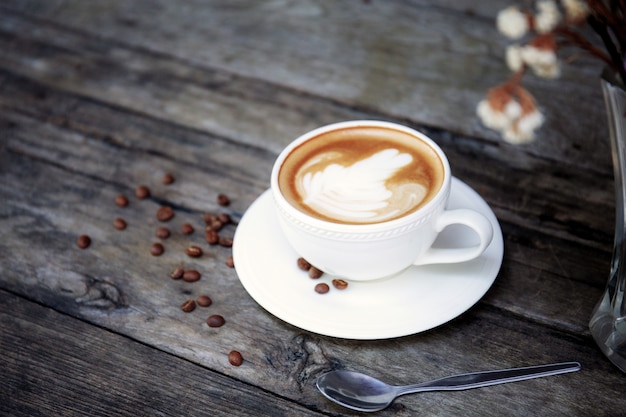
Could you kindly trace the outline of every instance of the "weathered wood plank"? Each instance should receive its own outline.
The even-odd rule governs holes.
[[[0,392],[0,414],[16,416],[38,416],[53,415],[76,416],[151,416],[184,415],[213,416],[222,415],[289,416],[293,415],[314,416],[319,414],[279,396],[257,391],[253,387],[241,383],[234,377],[225,376],[104,329],[90,325],[4,291],[0,290]]]
[[[399,1],[381,2],[348,1],[337,4],[320,1],[303,3],[284,1],[260,2],[188,2],[185,7],[165,1],[151,0],[129,3],[120,1],[92,4],[71,0],[49,2],[33,1],[7,1],[1,27],[20,44],[24,42],[40,42],[65,48],[67,61],[62,71],[55,71],[59,55],[43,56],[31,61],[10,60],[9,64],[23,73],[55,85],[162,117],[173,118],[188,125],[221,133],[242,123],[255,124],[255,130],[264,129],[268,120],[281,120],[279,132],[288,137],[323,123],[313,112],[304,118],[288,119],[281,117],[280,109],[252,105],[238,106],[236,114],[220,114],[220,119],[212,119],[212,102],[221,98],[210,88],[181,89],[177,77],[170,78],[170,88],[155,90],[130,83],[120,73],[120,65],[134,70],[147,87],[160,72],[180,71],[180,66],[193,67],[196,74],[223,71],[231,77],[235,74],[324,98],[328,101],[371,112],[379,117],[401,118],[415,123],[497,140],[495,133],[482,128],[473,111],[488,87],[503,81],[509,75],[502,58],[507,41],[496,32],[492,16],[509,2],[492,1],[479,5],[469,1],[447,3],[415,2],[411,5]],[[607,132],[598,78],[600,64],[582,59],[565,69],[563,79],[556,82],[529,78],[526,83],[550,116],[538,142],[526,147],[529,152],[549,158],[566,158],[574,164],[594,167],[608,155]],[[148,58],[128,56],[129,49],[154,55]],[[81,63],[83,73],[66,65]],[[593,112],[583,112],[583,108],[594,108]],[[85,48],[86,44],[95,44],[96,48]]]

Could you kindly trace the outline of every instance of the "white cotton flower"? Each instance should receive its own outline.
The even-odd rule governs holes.
[[[496,22],[499,32],[511,39],[518,39],[525,35],[529,31],[528,17],[515,6],[511,6],[500,11],[497,16]]]
[[[522,144],[532,142],[535,137],[535,130],[542,126],[544,120],[544,116],[538,109],[534,108],[534,109],[521,117],[502,131],[503,138],[508,142],[514,144]]]
[[[522,49],[520,45],[515,44],[507,47],[505,60],[508,67],[511,71],[516,72],[522,69],[524,62],[521,53]]]
[[[578,0],[562,0],[562,4],[565,10],[567,20],[572,23],[576,24],[581,22],[585,20],[589,14],[589,10],[586,3],[582,1]]]
[[[512,125],[503,131],[502,134],[503,139],[509,143],[514,144],[523,144],[532,142],[534,139],[534,132],[522,131],[518,129],[516,125]]]
[[[534,22],[534,29],[539,33],[547,33],[552,31],[559,23],[562,17],[555,1],[551,0],[539,0],[537,4],[538,13],[535,15]]]
[[[491,129],[497,130],[499,131],[504,129],[511,124],[512,120],[508,115],[503,112],[494,109],[490,104],[487,99],[480,101],[477,107],[477,114],[485,126]]]
[[[557,78],[560,74],[560,67],[557,55],[553,49],[544,49],[538,48],[532,45],[527,45],[522,47],[520,52],[521,58],[533,71],[538,76],[545,78]]]

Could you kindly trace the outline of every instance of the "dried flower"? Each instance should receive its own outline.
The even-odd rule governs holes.
[[[512,39],[518,39],[524,36],[529,31],[529,20],[526,14],[524,14],[517,6],[511,6],[499,12],[496,21],[498,30],[504,35]]]
[[[613,69],[621,78],[622,82],[626,82],[626,1],[620,0],[536,0],[535,5],[536,13],[525,11],[516,6],[510,6],[498,13],[496,21],[498,30],[507,37],[513,39],[520,39],[534,31],[534,36],[527,42],[513,44],[507,47],[505,56],[506,64],[514,74],[509,81],[488,91],[486,98],[477,105],[477,113],[484,125],[500,132],[505,140],[514,143],[525,143],[533,140],[535,131],[544,123],[544,116],[538,109],[534,99],[530,93],[521,86],[522,77],[529,69],[534,75],[545,78],[558,78],[561,72],[561,63],[557,55],[561,47],[574,45],[600,59]],[[605,50],[600,49],[595,43],[586,39],[587,33],[579,28],[586,23],[599,35],[605,46]]]
[[[562,16],[554,0],[539,0],[537,4],[538,13],[534,16],[534,28],[538,33],[543,34],[548,33],[554,30],[562,19]]]
[[[479,102],[476,112],[483,124],[491,129],[498,130],[506,141],[517,144],[531,142],[534,138],[535,131],[543,124],[544,117],[537,107],[531,94],[519,84],[521,72],[505,83],[489,90],[485,99]]]

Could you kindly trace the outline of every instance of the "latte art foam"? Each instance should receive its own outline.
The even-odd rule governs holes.
[[[387,183],[400,169],[413,162],[413,157],[407,153],[402,153],[396,149],[386,149],[348,166],[341,165],[342,156],[341,152],[331,151],[320,154],[303,165],[296,175],[296,189],[302,197],[303,204],[324,216],[348,223],[373,222],[382,222],[392,219],[410,211],[423,200],[426,194],[426,189],[422,184],[408,183]]]
[[[282,195],[297,209],[310,215],[326,221],[348,224],[367,224],[384,222],[398,218],[418,209],[430,201],[439,191],[443,183],[444,166],[436,150],[425,141],[408,132],[376,126],[353,126],[346,128],[325,132],[300,144],[289,152],[282,164],[277,179]]]

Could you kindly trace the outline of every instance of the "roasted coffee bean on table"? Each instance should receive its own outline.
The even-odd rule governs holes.
[[[174,211],[171,207],[167,206],[161,206],[157,211],[156,216],[158,220],[162,222],[166,222],[172,219],[175,215]]]
[[[221,206],[227,206],[230,204],[230,200],[228,196],[224,194],[220,193],[217,198],[217,203]]]
[[[197,304],[202,307],[209,307],[212,303],[212,299],[207,295],[206,295],[202,294],[204,295],[199,295],[196,300]]]
[[[163,254],[165,250],[164,246],[160,243],[154,243],[151,245],[150,252],[153,256],[159,256]]]
[[[128,206],[129,202],[128,198],[125,196],[121,194],[120,194],[115,197],[115,204],[120,207],[124,207]]]
[[[126,221],[124,219],[117,217],[119,218],[114,219],[113,224],[115,228],[119,230],[123,230],[126,229],[127,225]]]
[[[175,280],[183,278],[184,272],[185,272],[183,268],[181,267],[177,267],[170,273],[170,277]]]
[[[233,268],[234,268],[234,260],[233,256],[229,256],[226,260],[225,263],[228,267]]]
[[[231,350],[233,351],[229,352],[228,359],[230,364],[234,366],[241,366],[243,362],[243,357],[241,353],[235,350]]]
[[[150,197],[151,193],[149,188],[148,187],[144,185],[139,185],[135,190],[135,196],[139,199],[145,199]]]
[[[183,274],[183,280],[187,282],[194,282],[198,281],[201,277],[201,275],[199,271],[195,270],[191,269],[193,270],[186,270]]]
[[[196,302],[192,299],[187,299],[181,306],[181,310],[185,312],[190,312],[194,310],[196,306]]]
[[[194,245],[187,247],[186,251],[185,251],[188,256],[196,258],[202,256],[203,254],[203,250],[199,247]]]
[[[161,239],[166,239],[170,237],[171,233],[169,229],[165,227],[158,227],[156,231],[156,236]]]
[[[89,236],[87,235],[80,235],[77,239],[77,246],[81,249],[85,249],[89,247],[91,243],[91,240]]]
[[[181,226],[181,233],[184,235],[189,235],[194,233],[194,229],[192,225],[188,223],[186,223]]]
[[[297,262],[298,268],[304,271],[309,271],[310,267],[311,269],[311,264],[303,258],[301,257],[297,259]]]
[[[232,247],[233,243],[233,239],[228,237],[220,237],[219,240],[219,245],[225,247]]]
[[[214,230],[209,230],[205,232],[205,239],[209,244],[214,245],[218,243],[220,238],[219,234]]]
[[[333,279],[332,281],[332,285],[337,289],[342,290],[346,289],[348,286],[348,282],[342,279]]]
[[[214,328],[223,326],[225,324],[225,320],[223,316],[216,314],[208,317],[206,321],[209,327],[213,327]]]
[[[169,185],[175,182],[175,180],[174,176],[170,173],[165,173],[162,179],[163,184],[168,185]]]

